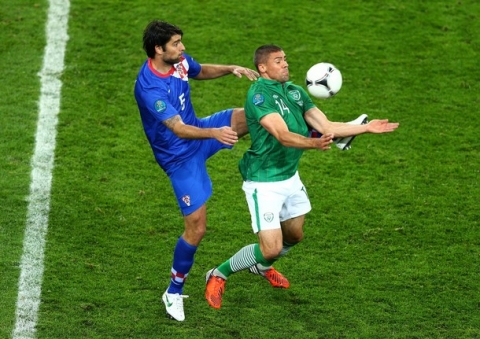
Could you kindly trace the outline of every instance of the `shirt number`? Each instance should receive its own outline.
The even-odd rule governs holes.
[[[179,100],[181,105],[181,110],[183,111],[185,108],[185,102],[184,93],[183,93],[179,96]]]
[[[290,110],[286,105],[281,98],[279,100],[275,100],[276,105],[279,107],[279,110],[282,116],[283,116],[290,113]]]

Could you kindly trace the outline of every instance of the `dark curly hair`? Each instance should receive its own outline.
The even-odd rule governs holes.
[[[178,27],[172,24],[162,21],[158,20],[154,20],[147,25],[144,31],[143,36],[143,48],[149,58],[154,58],[155,54],[155,46],[161,46],[163,50],[165,50],[165,46],[170,40],[173,35],[178,35],[183,36],[183,31]]]

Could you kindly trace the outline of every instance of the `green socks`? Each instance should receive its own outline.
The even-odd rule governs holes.
[[[256,264],[260,270],[267,270],[277,260],[288,252],[295,244],[289,244],[283,241],[283,247],[281,253],[275,258],[269,261],[265,259],[260,249],[259,244],[251,244],[246,246],[241,249],[229,259],[217,267],[215,271],[215,275],[225,279],[232,274],[248,268]]]
[[[273,262],[268,261],[264,258],[262,253],[258,244],[251,244],[246,246],[241,249],[229,259],[217,267],[215,274],[225,279],[231,274],[248,268],[258,263],[269,268]]]

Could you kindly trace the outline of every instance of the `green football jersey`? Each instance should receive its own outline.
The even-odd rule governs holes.
[[[282,116],[290,131],[308,137],[308,128],[303,116],[305,112],[315,106],[311,99],[303,88],[290,82],[282,83],[260,77],[250,88],[247,94],[245,105],[246,118],[251,139],[251,146],[240,161],[239,168],[244,180],[263,182],[272,182],[285,180],[293,176],[298,169],[299,161],[303,153],[303,149],[285,147],[259,123],[261,118],[272,113],[278,113]]]

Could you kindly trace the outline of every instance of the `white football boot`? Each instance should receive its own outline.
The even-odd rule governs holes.
[[[355,137],[356,136],[348,136],[350,137],[338,138],[334,138],[333,140],[335,144],[339,149],[344,150],[348,150],[351,148],[351,144]],[[367,114],[363,114],[356,118],[356,119],[346,123],[349,123],[347,124],[360,125],[367,124],[368,122],[368,116]]]
[[[188,297],[188,295],[182,295],[177,293],[175,294],[170,294],[167,289],[163,295],[162,298],[163,303],[165,304],[167,315],[171,318],[178,321],[184,321],[185,319],[183,303],[183,299]]]

